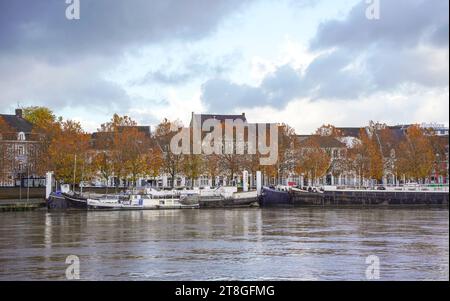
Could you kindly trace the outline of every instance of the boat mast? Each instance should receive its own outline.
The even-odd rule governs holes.
[[[81,181],[80,190],[81,195],[83,192],[83,184],[84,174],[85,164],[85,160],[83,160],[82,170],[81,172],[81,176],[80,183]]]
[[[74,158],[74,165],[73,180],[73,192],[75,192],[75,188],[76,176],[76,166],[77,160],[77,156],[75,153]]]

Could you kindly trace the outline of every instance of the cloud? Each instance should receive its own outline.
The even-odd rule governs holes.
[[[337,49],[328,55],[328,60],[320,65],[321,75],[328,73],[341,73],[342,69],[336,68],[336,59],[343,64],[351,65],[358,61],[360,67],[356,70],[360,73],[353,72],[354,78],[348,73],[351,78],[341,77],[341,81],[334,77],[333,82],[326,80],[321,84],[337,90],[339,96],[341,89],[352,89],[356,92],[360,90],[368,92],[385,91],[395,89],[404,84],[416,84],[428,87],[448,87],[448,33],[449,19],[448,14],[449,2],[444,0],[394,0],[390,1],[380,1],[380,20],[368,20],[365,16],[366,2],[362,1],[352,8],[346,19],[340,21],[332,20],[321,24],[315,37],[311,42],[310,49],[314,51]],[[347,54],[345,61],[341,60],[340,52]],[[366,83],[358,80],[358,79],[366,79]],[[347,87],[346,83],[351,85]]]
[[[52,65],[27,57],[20,57],[12,61],[5,59],[0,59],[0,97],[0,104],[5,106],[18,104],[25,105],[45,105],[57,110],[67,107],[75,107],[80,106],[95,110],[110,113],[115,109],[128,109],[130,97],[122,87],[115,83],[101,77],[97,71],[107,65],[109,61],[94,59],[87,59],[63,65]]]
[[[248,108],[244,110],[250,122],[284,122],[295,128],[297,134],[311,134],[323,124],[332,124],[336,126],[349,127],[367,125],[369,120],[378,121],[392,125],[427,122],[436,122],[448,125],[449,116],[448,89],[438,89],[431,91],[419,88],[414,90],[402,89],[394,93],[375,93],[366,98],[351,100],[336,101],[327,99],[312,101],[306,98],[301,98],[291,102],[283,108],[275,108],[267,106]],[[235,113],[242,112],[242,108],[238,108]]]
[[[240,55],[237,51],[223,56],[212,58],[207,54],[195,52],[195,53],[189,55],[180,62],[177,59],[184,56],[177,53],[177,58],[169,57],[165,63],[158,67],[154,68],[148,72],[141,78],[131,81],[131,85],[139,85],[160,84],[172,86],[185,84],[197,79],[212,77],[219,77],[229,71],[233,63]]]
[[[283,109],[291,102],[299,98],[306,98],[316,101],[323,100],[354,100],[366,98],[378,92],[394,93],[403,86],[433,88],[448,88],[449,75],[448,38],[448,0],[394,0],[381,2],[380,20],[368,20],[365,15],[367,5],[364,0],[354,6],[343,20],[329,20],[320,25],[315,36],[311,41],[309,51],[317,55],[305,68],[297,69],[290,64],[278,65],[274,71],[266,75],[259,86],[240,85],[231,81],[214,79],[206,82],[202,87],[202,100],[210,110],[221,109],[231,111],[235,105],[246,108],[254,106],[271,106]]]
[[[209,111],[222,112],[228,112],[237,106],[246,107],[252,107],[267,103],[267,95],[259,88],[252,87],[247,85],[242,85],[230,82],[224,79],[211,79],[202,84],[202,101],[207,107]]]
[[[65,16],[66,4],[64,0],[46,0],[38,1],[16,0],[0,1],[0,86],[1,90],[0,103],[1,107],[10,107],[16,103],[51,106],[55,110],[80,106],[107,111],[118,109],[126,109],[135,101],[135,97],[127,93],[124,86],[109,79],[107,74],[116,67],[125,54],[141,48],[173,41],[182,41],[191,42],[201,39],[214,31],[226,16],[237,11],[250,1],[230,0],[196,0],[184,1],[170,0],[158,1],[136,0],[129,1],[115,0],[81,0],[81,9],[80,20],[67,20]],[[194,62],[188,66],[188,73],[179,75],[156,72],[153,77],[160,82],[179,82],[185,80],[204,67]]]
[[[376,20],[367,20],[365,12],[369,4],[364,1],[360,2],[352,8],[347,17],[343,20],[332,20],[322,23],[319,27],[316,35],[311,44],[311,50],[321,50],[336,47],[357,50],[368,48],[372,46],[379,47],[394,47],[397,49],[415,47],[422,42],[430,41],[430,36],[434,42],[438,42],[434,44],[448,46],[448,35],[445,37],[445,28],[448,32],[449,19],[448,15],[449,7],[449,2],[445,0],[392,0],[388,1],[380,1],[380,19]]]
[[[116,0],[82,0],[80,7],[80,20],[67,20],[65,16],[66,6],[65,1],[53,0],[41,1],[13,0],[0,2],[0,35],[3,41],[0,45],[0,52],[13,52],[21,54],[29,54],[55,62],[73,59],[87,54],[108,55],[120,53],[125,49],[142,45],[176,39],[189,40],[197,40],[212,32],[224,17],[237,10],[248,1],[230,0],[195,0],[185,1],[169,0],[159,1],[137,0],[128,1]]]

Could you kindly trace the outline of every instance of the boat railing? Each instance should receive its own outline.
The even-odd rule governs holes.
[[[449,192],[449,184],[424,184],[408,183],[406,184],[383,184],[367,186],[347,185],[323,186],[324,190],[330,191],[337,190],[350,190],[373,191],[380,191],[378,192],[387,191],[394,192],[398,191],[421,192]]]

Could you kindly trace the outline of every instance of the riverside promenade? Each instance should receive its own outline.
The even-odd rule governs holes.
[[[45,188],[29,188],[31,189],[24,188],[20,189],[16,187],[0,187],[0,211],[17,211],[32,210],[45,207]]]

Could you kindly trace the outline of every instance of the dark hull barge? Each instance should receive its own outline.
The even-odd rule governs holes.
[[[320,192],[311,192],[294,189],[288,191],[284,191],[268,188],[263,188],[259,200],[260,207],[292,206],[319,206],[323,207],[336,206],[421,206],[441,206],[448,207],[449,199],[449,193],[444,191],[386,191],[364,190],[336,190]]]

